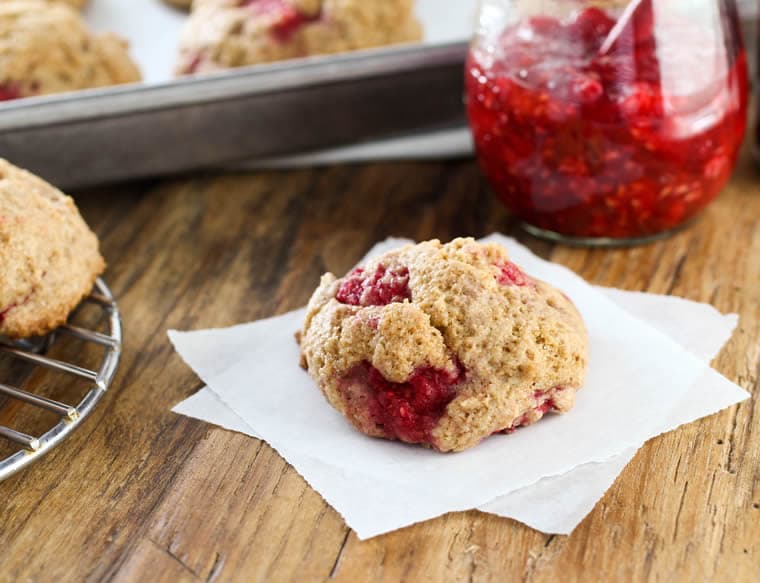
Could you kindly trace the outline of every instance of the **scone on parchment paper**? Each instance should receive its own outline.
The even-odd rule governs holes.
[[[66,4],[46,2],[42,0],[3,0],[0,4],[0,100],[80,90],[139,81],[141,77],[138,68],[129,56],[126,42],[112,34],[97,35],[91,32],[78,12]]]
[[[177,70],[178,74],[191,74],[320,54],[337,53],[421,40],[422,34],[421,25],[414,16],[414,0],[196,0],[180,40],[180,56]]]
[[[510,261],[506,250],[497,244],[481,244],[471,239],[457,239],[445,245],[436,240],[408,246],[386,254],[349,273],[342,280],[326,273],[310,301],[300,337],[303,363],[331,405],[341,412],[358,430],[370,436],[423,444],[441,451],[460,451],[474,446],[493,433],[508,432],[540,420],[546,412],[567,412],[573,407],[576,391],[583,385],[588,358],[588,337],[582,318],[569,298],[549,285],[531,277]]]
[[[0,159],[0,335],[11,338],[21,338],[46,334],[64,323],[70,313],[91,290],[95,280],[104,271],[105,263],[99,251],[98,240],[81,217],[73,200],[45,181]]]

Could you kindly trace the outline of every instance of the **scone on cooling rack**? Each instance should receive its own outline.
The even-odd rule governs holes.
[[[14,339],[47,334],[65,322],[69,314],[91,290],[95,280],[104,270],[105,264],[100,252],[97,238],[85,223],[72,199],[41,179],[0,159],[0,335]]]
[[[72,91],[140,81],[139,70],[128,54],[126,42],[113,34],[97,35],[90,32],[80,14],[70,6],[57,2],[53,3],[42,0],[5,0],[0,3],[0,100]]]
[[[505,248],[495,244],[481,244],[471,239],[457,239],[445,245],[435,239],[388,253],[339,279],[327,273],[310,300],[301,336],[302,361],[330,404],[342,413],[358,430],[370,436],[426,445],[443,452],[467,450],[495,432],[510,432],[539,420],[548,412],[566,413],[573,407],[576,391],[583,385],[588,357],[588,336],[581,316],[567,296],[545,283],[531,277],[510,261]]]
[[[420,40],[422,35],[421,25],[414,16],[414,0],[196,0],[180,41],[180,56],[177,70],[178,74],[191,74],[320,54],[336,53]]]

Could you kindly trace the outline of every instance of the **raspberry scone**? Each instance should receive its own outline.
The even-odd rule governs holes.
[[[43,180],[0,159],[0,291],[0,335],[12,338],[19,338],[44,334],[64,323],[72,310],[90,291],[97,276],[104,270],[105,264],[100,254],[98,240],[81,217],[73,200]]]
[[[576,391],[583,385],[588,357],[588,337],[582,318],[566,295],[543,282],[531,277],[510,261],[505,248],[495,244],[481,244],[471,239],[457,239],[445,245],[435,240],[405,247],[374,260],[339,279],[327,273],[309,302],[301,337],[302,361],[330,404],[342,413],[358,430],[370,436],[426,445],[443,452],[465,450],[494,433],[509,432],[540,420],[546,412],[565,413],[573,407]]]
[[[96,35],[90,32],[80,14],[71,7],[61,3],[49,3],[42,0],[7,0],[0,3],[0,100],[70,91],[140,81],[140,73],[127,51],[126,43],[115,35]]]
[[[420,40],[421,28],[414,14],[414,0],[195,0],[192,12],[181,37],[179,62],[177,68],[178,74],[191,74],[319,54],[335,53]]]

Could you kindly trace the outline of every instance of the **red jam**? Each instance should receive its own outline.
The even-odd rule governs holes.
[[[302,12],[286,0],[246,0],[244,5],[251,6],[256,15],[267,15],[272,17],[274,21],[271,27],[271,33],[279,42],[288,42],[295,33],[304,25],[319,18],[313,17]]]
[[[652,0],[643,0],[629,20],[610,36],[616,21],[598,8],[586,8],[567,21],[537,16],[507,28],[491,46],[475,43],[469,57],[466,77],[468,114],[481,167],[502,202],[528,224],[566,236],[597,238],[636,238],[667,231],[688,221],[716,197],[732,172],[745,131],[748,87],[746,57],[740,38],[724,40],[737,23],[729,23],[716,33],[719,39],[709,43],[704,30],[684,23],[667,25],[654,10]],[[726,21],[733,15],[723,10]]]
[[[409,443],[433,443],[432,431],[445,412],[447,406],[456,396],[455,386],[464,380],[464,371],[460,366],[455,375],[446,371],[429,367],[417,368],[406,383],[391,383],[376,369],[366,362],[352,371],[349,376],[353,382],[359,382],[369,387],[368,405],[369,415],[378,428],[383,430],[387,438],[400,440]]]
[[[381,306],[411,298],[409,287],[409,271],[406,267],[389,269],[381,263],[373,273],[369,274],[362,268],[356,268],[345,277],[336,295],[337,301],[344,304],[359,306]]]

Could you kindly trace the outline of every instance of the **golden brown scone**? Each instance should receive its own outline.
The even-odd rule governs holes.
[[[139,81],[140,71],[128,55],[126,42],[113,34],[97,35],[90,32],[80,14],[69,6],[59,3],[49,4],[41,0],[6,0],[0,3],[0,100],[78,90]]]
[[[405,247],[372,261],[341,279],[327,273],[310,300],[301,336],[302,360],[328,401],[360,431],[371,436],[424,444],[440,451],[460,451],[473,446],[495,432],[510,432],[540,419],[549,411],[564,413],[573,407],[576,390],[583,385],[588,357],[588,337],[583,321],[571,301],[558,290],[523,273],[509,258],[505,248],[495,244],[481,244],[471,239],[457,239],[445,245],[436,240]]]
[[[46,334],[65,322],[69,314],[90,291],[97,276],[103,272],[105,264],[99,252],[98,240],[85,223],[72,199],[41,179],[0,159],[0,291],[0,335],[17,338]]]
[[[319,54],[336,53],[420,40],[422,35],[421,27],[414,14],[414,0],[194,0],[192,12],[181,37],[179,63],[176,71],[180,74],[190,74]]]

